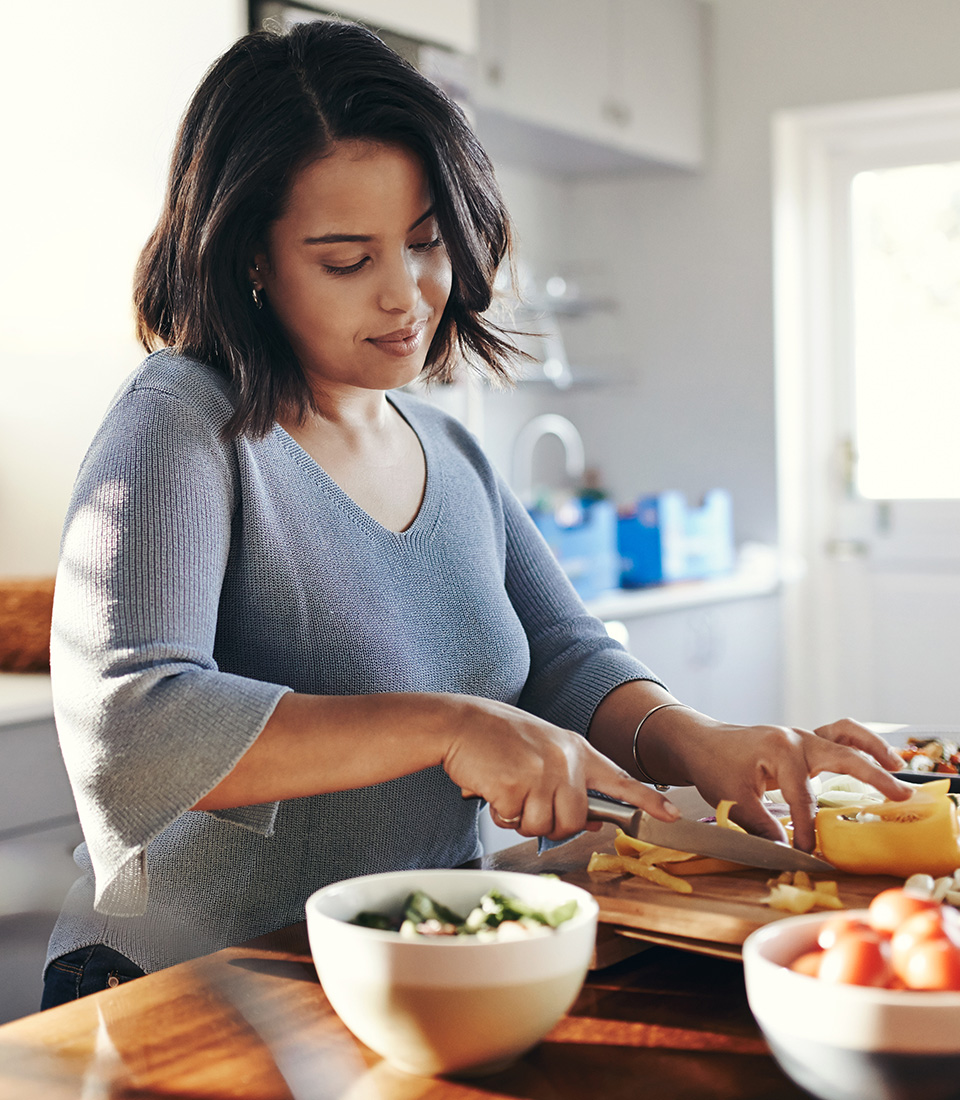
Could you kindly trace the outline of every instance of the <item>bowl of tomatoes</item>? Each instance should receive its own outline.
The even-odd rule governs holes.
[[[942,1100],[960,1095],[960,914],[954,908],[900,887],[879,893],[868,909],[799,916],[776,921],[751,934],[742,947],[749,1005],[777,1062],[790,1078],[820,1100]]]

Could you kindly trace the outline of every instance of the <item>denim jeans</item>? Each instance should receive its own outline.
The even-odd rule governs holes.
[[[103,945],[92,945],[66,954],[52,961],[47,968],[44,978],[44,987],[40,1008],[44,1010],[143,976],[144,972],[125,956]]]

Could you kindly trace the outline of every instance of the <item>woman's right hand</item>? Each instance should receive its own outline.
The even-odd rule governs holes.
[[[675,820],[680,814],[668,799],[636,780],[574,732],[563,729],[508,704],[477,697],[460,695],[447,697],[455,709],[452,738],[442,760],[446,772],[466,796],[479,795],[489,803],[494,824],[518,830],[522,835],[562,840],[586,828],[587,792],[591,789],[636,806],[665,821]]]

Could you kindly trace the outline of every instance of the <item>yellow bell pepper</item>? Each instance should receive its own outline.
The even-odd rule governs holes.
[[[936,877],[953,873],[960,865],[960,823],[955,803],[948,797],[949,779],[931,781],[919,786],[910,799],[900,802],[866,803],[862,805],[820,809],[816,818],[818,848],[824,859],[843,871],[860,874],[884,874],[906,877],[919,872]]]

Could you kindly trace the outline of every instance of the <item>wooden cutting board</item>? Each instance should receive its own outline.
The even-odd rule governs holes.
[[[768,895],[771,872],[744,868],[740,871],[721,874],[691,876],[692,894],[680,894],[630,875],[616,875],[606,872],[571,871],[563,874],[562,878],[589,891],[599,902],[601,921],[628,928],[664,933],[678,937],[739,946],[750,933],[766,924],[790,915],[763,904],[762,899]],[[901,884],[900,880],[878,876],[838,875],[813,876],[817,879],[829,878],[837,882],[841,900],[848,909],[865,908],[881,889]]]
[[[631,875],[615,875],[608,872],[587,873],[585,869],[592,851],[614,852],[615,826],[607,825],[598,832],[591,832],[539,856],[533,855],[527,844],[509,851],[517,855],[496,861],[501,867],[537,873],[553,873],[593,894],[599,903],[601,921],[627,930],[645,932],[667,938],[688,941],[677,946],[741,945],[750,933],[766,924],[790,915],[762,904],[762,900],[769,892],[768,882],[777,872],[749,869],[721,874],[691,876],[692,894],[679,894]],[[840,873],[814,876],[814,880],[831,879],[837,882],[840,899],[848,909],[865,908],[876,894],[887,887],[903,884],[899,879],[883,876],[858,876]]]

